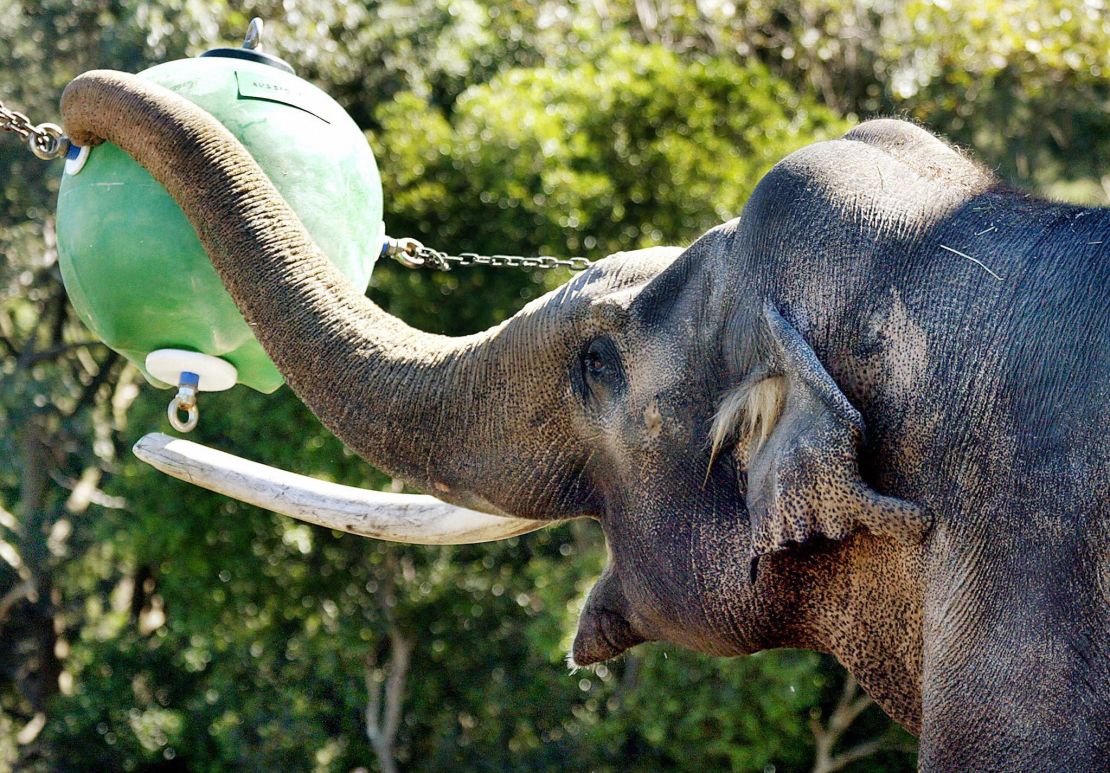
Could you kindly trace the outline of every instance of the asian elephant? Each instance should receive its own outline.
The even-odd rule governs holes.
[[[545,522],[589,516],[601,522],[612,556],[581,614],[572,654],[575,664],[595,664],[643,641],[661,640],[724,657],[786,645],[834,653],[890,715],[919,735],[923,770],[1106,769],[1110,753],[1110,210],[1051,203],[1008,188],[982,166],[918,126],[895,120],[867,121],[840,138],[795,151],[764,176],[739,218],[713,229],[685,249],[661,248],[615,254],[485,333],[453,339],[419,332],[383,312],[338,276],[245,150],[213,119],[172,93],[128,75],[94,71],[70,83],[62,100],[66,131],[82,145],[112,140],[145,165],[182,205],[234,299],[296,394],[354,451],[381,468],[449,502],[488,513]]]

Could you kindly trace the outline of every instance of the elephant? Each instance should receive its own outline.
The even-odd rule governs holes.
[[[889,715],[919,736],[923,770],[1099,769],[1110,761],[1110,308],[1110,210],[1055,203],[1010,188],[968,155],[911,122],[879,118],[788,155],[761,179],[740,215],[682,248],[652,248],[613,254],[488,331],[455,339],[417,331],[383,311],[338,276],[247,152],[214,120],[178,96],[131,76],[99,70],[74,79],[62,97],[66,132],[82,145],[111,140],[137,159],[171,192],[195,227],[221,279],[296,394],[345,444],[374,465],[449,503],[534,527],[574,518],[597,519],[609,547],[609,563],[585,602],[570,656],[574,665],[595,665],[645,641],[661,641],[726,658],[780,646],[833,653]]]

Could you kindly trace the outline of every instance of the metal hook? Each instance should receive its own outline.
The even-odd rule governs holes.
[[[253,50],[260,50],[261,42],[261,38],[263,31],[264,23],[262,19],[258,17],[253,17],[250,22],[242,45],[242,49]]]
[[[199,376],[191,372],[182,372],[179,379],[178,391],[168,406],[167,413],[170,424],[180,432],[187,433],[196,427],[199,419],[199,410],[196,403],[197,393],[199,386]],[[187,415],[183,421],[180,415],[182,411]]]
[[[421,268],[425,266],[426,260],[421,254],[425,249],[424,245],[416,239],[409,237],[395,239],[385,235],[382,252],[384,256],[392,257],[404,266],[411,269]]]
[[[65,136],[61,127],[52,123],[42,123],[35,127],[28,137],[29,148],[37,158],[44,160],[51,160],[66,155],[70,145],[70,140]]]
[[[187,433],[194,429],[199,421],[199,411],[195,403],[187,408],[178,397],[175,397],[168,406],[167,415],[171,426],[178,431],[183,433]],[[185,411],[186,418],[182,421],[180,411]]]

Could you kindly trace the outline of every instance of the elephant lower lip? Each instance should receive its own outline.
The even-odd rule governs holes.
[[[638,633],[619,615],[608,612],[598,612],[591,616],[589,624],[580,627],[573,644],[572,651],[573,666],[588,666],[614,658],[633,646],[649,640]]]

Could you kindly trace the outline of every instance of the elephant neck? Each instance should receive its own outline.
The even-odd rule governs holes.
[[[917,734],[921,726],[922,630],[922,556],[920,548],[913,549],[864,533],[858,533],[838,543],[828,543],[801,556],[783,552],[763,559],[759,573],[768,572],[767,581],[791,591],[775,616],[793,621],[778,631],[777,639],[769,645],[813,649],[834,655],[885,712],[909,730]]]

